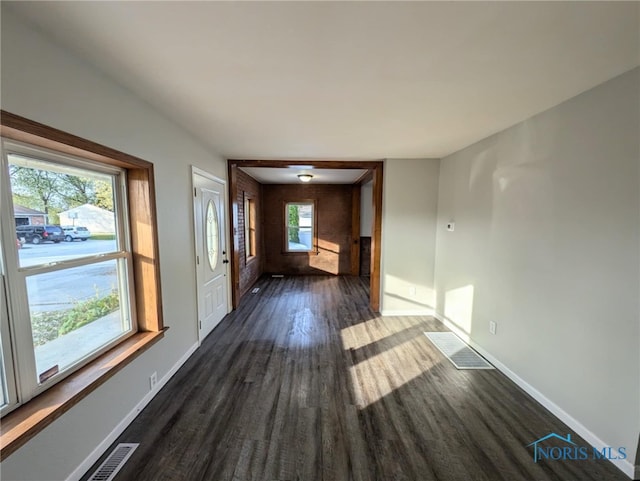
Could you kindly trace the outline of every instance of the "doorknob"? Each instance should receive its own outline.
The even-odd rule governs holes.
[[[229,260],[225,259],[223,261],[224,265],[225,264],[229,263]]]

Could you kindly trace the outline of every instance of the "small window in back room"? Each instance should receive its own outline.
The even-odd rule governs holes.
[[[315,228],[315,207],[314,202],[288,202],[285,207],[286,237],[286,252],[310,252],[314,250]]]
[[[245,255],[247,261],[256,255],[256,213],[255,200],[245,194],[244,205],[245,233]]]

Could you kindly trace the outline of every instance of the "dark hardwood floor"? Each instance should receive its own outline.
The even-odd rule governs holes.
[[[535,461],[529,444],[552,431],[563,436],[570,432],[576,445],[589,445],[498,371],[458,371],[432,345],[423,332],[447,329],[431,317],[380,317],[368,309],[367,285],[357,277],[308,277],[262,278],[258,283],[259,293],[246,295],[238,309],[226,317],[189,360],[115,442],[140,442],[140,446],[115,480],[155,481],[298,480],[304,481],[471,480],[477,481],[562,480],[628,480],[609,461]]]

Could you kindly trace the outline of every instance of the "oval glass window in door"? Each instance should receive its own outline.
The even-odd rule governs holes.
[[[208,258],[208,260],[211,270],[214,270],[217,264],[219,247],[218,228],[218,219],[215,206],[212,200],[209,200],[206,211],[205,233]]]

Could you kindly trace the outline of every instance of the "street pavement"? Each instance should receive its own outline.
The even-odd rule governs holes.
[[[34,312],[50,311],[70,308],[76,302],[86,300],[97,295],[103,297],[117,287],[116,260],[110,260],[83,266],[50,272],[42,274],[27,276],[30,310]],[[85,241],[63,242],[58,244],[46,243],[35,245],[26,243],[19,251],[19,259],[21,267],[40,265],[115,251],[116,245],[114,240],[90,240]]]

